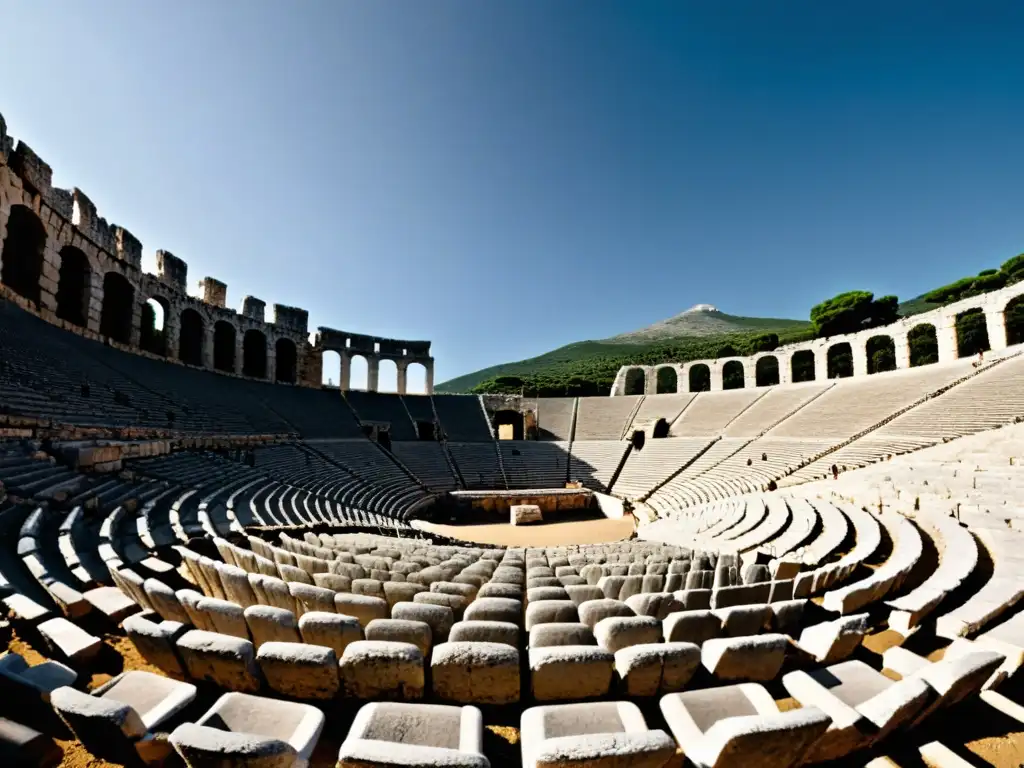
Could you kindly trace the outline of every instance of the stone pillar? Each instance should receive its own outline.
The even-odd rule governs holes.
[[[434,363],[432,358],[428,363],[425,363],[426,374],[425,379],[425,393],[429,395],[433,394],[434,378]]]
[[[102,312],[102,308],[104,297],[103,276],[102,272],[90,270],[89,277],[90,286],[89,297],[89,303],[86,311],[87,315],[86,319],[87,329],[91,332],[98,334],[100,330]]]
[[[61,258],[56,250],[56,241],[47,231],[47,237],[44,249],[39,282],[40,292],[39,308],[42,317],[52,323],[56,318],[57,303],[56,296],[58,288]]]
[[[400,361],[396,361],[397,373],[397,384],[396,388],[398,394],[403,395],[407,394],[407,380],[408,362]]]
[[[815,381],[820,382],[828,382],[828,351],[826,347],[820,347],[813,350],[814,356]]]
[[[657,393],[657,373],[660,366],[644,366],[640,369],[644,372],[645,380],[644,395],[652,395]]]
[[[276,382],[276,342],[268,338],[267,340],[266,363],[266,378],[268,382]],[[296,368],[298,363],[296,359]]]
[[[380,359],[376,357],[369,357],[367,361],[368,362],[367,371],[367,381],[366,390],[370,392],[378,392],[379,370]]]
[[[343,391],[348,391],[351,387],[350,381],[351,373],[351,357],[343,350],[340,354],[340,361],[339,388]]]
[[[866,340],[856,337],[850,341],[850,345],[852,356],[852,362],[853,376],[858,377],[868,375],[868,362],[867,357]]]
[[[993,350],[1001,350],[1007,347],[1006,339],[1005,316],[1003,311],[998,311],[994,309],[986,309],[985,316],[990,348]]]
[[[782,385],[792,383],[792,362],[791,355],[787,353],[777,353],[773,353],[778,363],[779,384]]]
[[[719,391],[723,390],[724,378],[723,364],[718,361],[709,362],[710,383],[709,387],[710,391]]]
[[[904,369],[910,367],[910,354],[908,336],[907,334],[893,335],[895,363],[897,369]]]
[[[243,373],[244,357],[244,333],[240,328],[235,327],[234,359],[232,369],[234,373],[239,375]]]
[[[165,312],[164,323],[165,350],[167,359],[171,360],[175,360],[179,358],[180,336],[180,313],[176,314],[173,308]]]
[[[756,366],[755,362],[752,358],[748,358],[745,362],[742,362],[744,374],[744,389],[753,389],[757,387],[756,374]]]
[[[202,366],[209,369],[214,369],[214,322],[203,327],[202,348]]]
[[[956,316],[948,316],[940,319],[935,325],[937,339],[939,362],[946,363],[958,359],[958,347],[956,331]]]
[[[676,394],[688,392],[688,380],[684,376],[684,365],[676,365],[675,368],[677,379],[677,383]]]

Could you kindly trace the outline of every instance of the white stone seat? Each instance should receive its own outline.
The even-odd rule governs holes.
[[[13,651],[8,651],[0,657],[0,676],[6,689],[19,695],[24,695],[30,698],[35,696],[47,702],[52,692],[60,687],[73,685],[77,677],[77,673],[69,667],[57,661],[49,660],[30,667],[23,657]]]
[[[215,598],[201,598],[195,605],[195,609],[205,615],[207,624],[212,627],[209,631],[241,638],[242,639],[249,639],[248,628],[246,624],[243,607],[229,601]]]
[[[170,736],[170,742],[190,768],[220,768],[226,764],[239,768],[263,768],[267,766],[291,766],[295,768],[306,768],[320,736],[325,720],[323,713],[314,706],[239,693],[226,693],[197,722],[180,725]]]
[[[631,617],[636,615],[626,603],[616,599],[602,598],[603,599],[586,601],[578,606],[579,621],[594,629],[601,620],[612,617]]]
[[[88,665],[95,660],[103,646],[102,641],[70,621],[62,617],[55,617],[42,622],[37,626],[37,630],[50,649],[57,653],[75,665]]]
[[[800,649],[812,656],[819,664],[832,664],[843,660],[852,654],[861,643],[869,628],[868,621],[868,614],[864,613],[825,622],[804,629],[797,643]]]
[[[432,637],[432,631],[430,625],[423,621],[399,619],[375,619],[368,624],[364,631],[365,639],[372,641],[386,641],[410,643],[417,646],[425,658],[429,656],[433,644]]]
[[[337,610],[335,601],[336,593],[329,589],[308,584],[293,581],[288,583],[288,590],[295,602],[298,616],[310,611],[333,612]]]
[[[350,616],[325,612],[308,612],[299,619],[299,629],[303,642],[324,646],[332,648],[339,659],[343,656],[345,650],[349,644],[364,639],[364,630],[357,618]]]
[[[379,699],[417,700],[423,697],[425,680],[423,655],[417,647],[409,643],[365,640],[351,643],[346,647],[339,666],[339,674],[345,694],[357,698],[370,700]]]
[[[254,645],[258,648],[265,642],[297,642],[301,640],[295,615],[292,611],[265,605],[253,605],[244,610],[243,615]]]
[[[720,636],[722,628],[722,622],[720,617],[710,610],[688,610],[670,613],[662,622],[662,634],[665,642],[686,642],[701,646],[706,641]]]
[[[492,642],[503,643],[518,649],[520,636],[520,629],[518,625],[508,622],[473,620],[464,620],[454,623],[448,637],[450,642]]]
[[[661,622],[651,616],[614,616],[600,620],[595,626],[593,631],[599,645],[613,653],[632,645],[656,643],[661,640],[662,630]]]
[[[769,605],[738,605],[729,607],[713,609],[713,613],[721,620],[721,633],[723,637],[738,637],[758,634],[769,624],[773,612]]]
[[[790,640],[787,636],[776,634],[764,634],[755,636],[732,638],[718,638],[705,641],[702,647],[702,664],[711,673],[721,680],[737,680],[768,681],[774,679],[781,669]]]
[[[769,693],[760,685],[749,683],[666,695],[660,702],[660,707],[669,728],[690,762],[699,768],[726,768],[756,765],[760,768],[789,768],[800,765],[802,758],[829,726],[829,716],[816,708],[807,708],[781,713]]]
[[[489,598],[494,597],[512,599],[519,601],[523,598],[523,588],[518,585],[510,583],[499,583],[492,581],[480,587],[477,593],[477,598]]]
[[[176,715],[195,699],[197,689],[194,685],[143,671],[129,671],[122,673],[89,694],[65,686],[53,691],[50,702],[56,712],[86,749],[95,756],[119,762],[131,762],[141,754],[152,756],[161,751],[155,743],[135,745],[139,742],[152,742],[152,732]]]
[[[805,757],[809,763],[839,758],[858,750],[870,747],[901,726],[910,723],[928,703],[932,695],[929,686],[922,680],[911,677],[896,683],[860,661],[853,660],[809,672],[798,670],[784,675],[782,682],[787,691],[805,707],[818,707],[832,718],[832,724]]]
[[[255,649],[250,641],[227,635],[200,630],[191,630],[180,637],[177,642],[177,650],[191,679],[210,681],[230,691],[254,692],[260,688],[259,672],[255,660]]]
[[[387,602],[382,598],[365,595],[358,595],[347,593],[335,593],[335,608],[338,614],[355,617],[363,627],[375,618],[389,618],[389,610]]]
[[[482,715],[476,707],[399,703],[367,703],[358,712],[338,755],[338,768],[437,768],[490,768],[490,763],[483,753]]]
[[[522,610],[522,603],[516,599],[496,597],[479,597],[467,607],[464,613],[464,620],[480,620],[509,622],[521,627],[523,622]]]
[[[165,674],[175,679],[184,680],[188,678],[188,674],[177,650],[177,640],[191,629],[185,624],[166,620],[156,624],[143,615],[134,615],[124,619],[123,629],[141,656],[149,663],[157,667]]]
[[[554,646],[530,649],[528,654],[531,678],[531,689],[537,701],[571,700],[603,696],[610,690],[615,659],[612,653],[598,646],[576,646]]]
[[[549,623],[561,623],[576,622],[578,618],[577,607],[573,602],[567,599],[539,599],[527,604],[525,614],[525,631],[530,631],[534,626]],[[538,590],[529,590],[533,593]]]
[[[653,696],[659,693],[668,693],[682,690],[691,679],[700,665],[701,657],[700,648],[694,644],[682,642],[668,643],[632,644],[615,652],[615,667],[621,684],[622,692],[629,696]]]
[[[262,644],[257,652],[256,659],[267,685],[275,692],[291,697],[302,699],[333,699],[339,691],[338,660],[332,648],[305,643],[268,641]]]
[[[576,622],[538,624],[531,629],[529,635],[529,648],[535,648],[574,645],[598,645],[597,641],[592,630],[584,624]]]
[[[449,642],[435,645],[431,658],[433,692],[441,700],[462,703],[489,704],[511,704],[519,701],[520,691],[520,660],[518,650],[506,644],[483,642]]]
[[[676,745],[664,731],[649,729],[638,707],[630,702],[601,702],[597,703],[552,705],[529,708],[523,713],[520,726],[523,768],[566,768],[585,765],[589,768],[616,768],[621,765],[636,768],[661,768],[676,754]]]
[[[450,607],[420,603],[402,602],[394,605],[391,611],[391,618],[393,619],[426,623],[431,628],[433,644],[447,641],[454,620],[453,612]]]

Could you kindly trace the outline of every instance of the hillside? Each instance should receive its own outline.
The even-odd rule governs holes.
[[[652,364],[658,362],[714,357],[721,347],[729,344],[740,350],[755,337],[762,334],[777,334],[781,341],[809,337],[810,325],[807,321],[769,318],[757,318],[728,315],[709,305],[697,305],[681,313],[640,329],[604,339],[576,342],[532,358],[490,367],[438,384],[435,390],[447,392],[467,392],[483,382],[500,377],[526,377],[560,383],[563,390],[566,382],[579,379],[581,391],[595,394],[606,393],[619,367],[628,363]],[[582,386],[582,382],[592,383],[594,391]]]

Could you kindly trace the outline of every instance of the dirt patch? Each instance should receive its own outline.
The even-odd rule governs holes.
[[[608,543],[627,539],[632,535],[634,528],[633,518],[627,516],[619,519],[604,518],[566,522],[548,522],[526,526],[513,526],[507,523],[499,524],[449,525],[420,522],[419,527],[426,531],[469,542],[518,547]]]

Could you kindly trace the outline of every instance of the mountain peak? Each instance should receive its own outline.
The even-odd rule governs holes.
[[[680,314],[689,314],[703,312],[718,312],[719,310],[714,306],[710,304],[696,304]]]

